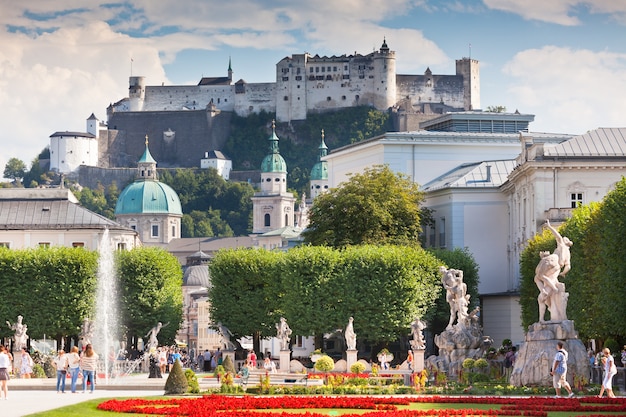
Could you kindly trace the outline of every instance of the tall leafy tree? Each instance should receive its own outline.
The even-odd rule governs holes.
[[[342,264],[339,269],[339,284],[343,292],[337,299],[337,308],[345,323],[350,316],[354,317],[354,327],[359,339],[374,343],[383,343],[397,340],[399,335],[407,334],[411,323],[416,316],[423,317],[439,295],[441,288],[438,270],[441,261],[420,248],[408,246],[376,246],[367,245],[348,248],[342,252]]]
[[[143,247],[127,251],[117,252],[117,259],[121,298],[121,311],[125,328],[130,346],[136,346],[137,338],[145,336],[158,322],[165,324],[159,334],[159,343],[170,344],[174,342],[175,335],[182,320],[182,271],[177,258],[161,248],[151,247]]]
[[[419,206],[424,197],[417,184],[404,175],[395,173],[386,165],[368,168],[362,173],[353,175],[338,187],[316,198],[311,208],[309,228],[303,232],[305,241],[314,245],[326,245],[336,247],[364,244],[402,244],[419,245],[418,237],[421,231]]]
[[[305,336],[315,336],[315,348],[322,348],[323,335],[340,327],[347,318],[338,309],[338,304],[343,302],[344,289],[338,286],[338,267],[340,266],[341,252],[327,247],[301,246],[288,251],[285,255],[284,266],[280,275],[284,295],[281,302],[282,309],[291,327],[295,334]]]
[[[212,286],[209,290],[210,310],[211,322],[216,323],[220,322],[227,327],[237,337],[252,336],[254,351],[260,351],[260,338],[276,335],[275,324],[282,313],[279,309],[279,302],[281,294],[277,291],[282,253],[263,250],[238,249],[219,251],[209,266]]]

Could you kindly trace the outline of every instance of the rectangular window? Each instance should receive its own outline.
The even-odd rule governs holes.
[[[10,242],[0,242],[0,247],[10,248]]]
[[[117,246],[117,250],[126,250],[126,243],[118,243]]]
[[[296,341],[295,346],[299,348],[302,348],[304,345],[303,340],[303,336],[296,336]]]
[[[430,229],[429,238],[429,244],[431,247],[435,247],[436,245],[436,231],[435,233],[436,227],[436,221],[433,221],[433,224]]]
[[[310,67],[310,73],[313,73],[314,71],[314,67]]]
[[[576,208],[582,205],[583,205],[583,194],[581,193],[571,193],[571,208]]]
[[[159,237],[159,226],[157,225],[152,225],[151,228],[151,236],[152,238],[156,238]]]
[[[445,228],[446,224],[445,222],[445,218],[441,218],[440,222],[439,245],[442,248],[446,247],[446,230]]]
[[[40,242],[37,244],[41,247],[46,247],[46,248],[50,247],[50,242]]]
[[[84,242],[72,242],[72,247],[83,247],[85,246]]]

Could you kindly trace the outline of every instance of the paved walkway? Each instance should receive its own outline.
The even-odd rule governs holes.
[[[146,374],[137,374],[106,382],[102,380],[96,384],[94,393],[82,393],[82,383],[79,379],[78,393],[71,393],[69,381],[66,385],[66,393],[56,393],[56,378],[38,379],[11,379],[8,384],[8,400],[0,399],[0,417],[20,417],[86,401],[94,398],[152,396],[160,396],[164,394],[164,387],[167,375],[162,379],[148,378]],[[216,384],[211,381],[200,379],[201,389],[205,390]]]

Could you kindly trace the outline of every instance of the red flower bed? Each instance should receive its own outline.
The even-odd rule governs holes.
[[[251,410],[314,409],[318,408],[341,409],[366,409],[375,411],[367,413],[367,417],[423,417],[427,416],[440,417],[475,416],[521,416],[546,417],[548,412],[626,412],[626,398],[600,399],[590,397],[565,399],[538,397],[523,398],[507,397],[474,397],[470,396],[454,397],[433,396],[425,397],[392,397],[346,396],[327,397],[323,396],[236,397],[230,396],[211,395],[197,398],[177,398],[158,400],[132,399],[126,400],[110,400],[100,404],[97,409],[122,413],[137,413],[147,415],[153,414],[175,416],[210,417],[242,417],[254,414]],[[500,409],[484,410],[463,409],[457,410],[399,410],[398,405],[408,405],[412,402],[427,403],[453,403],[502,405]],[[264,417],[277,417],[304,416],[299,414],[276,411],[258,415]],[[318,417],[322,415],[309,412],[303,415],[309,417]],[[346,414],[345,417],[357,417],[357,414]],[[599,413],[588,417],[605,417]]]

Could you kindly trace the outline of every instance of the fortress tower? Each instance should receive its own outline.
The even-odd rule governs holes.
[[[471,58],[463,58],[456,61],[456,74],[463,76],[464,102],[464,110],[468,111],[481,109],[480,100],[480,88],[479,65],[479,61]]]
[[[396,104],[396,68],[395,51],[390,51],[385,39],[379,51],[374,53],[374,86],[373,84],[374,106],[378,109],[386,109]]]
[[[144,111],[145,95],[145,77],[141,76],[131,76],[129,79],[129,111]]]

